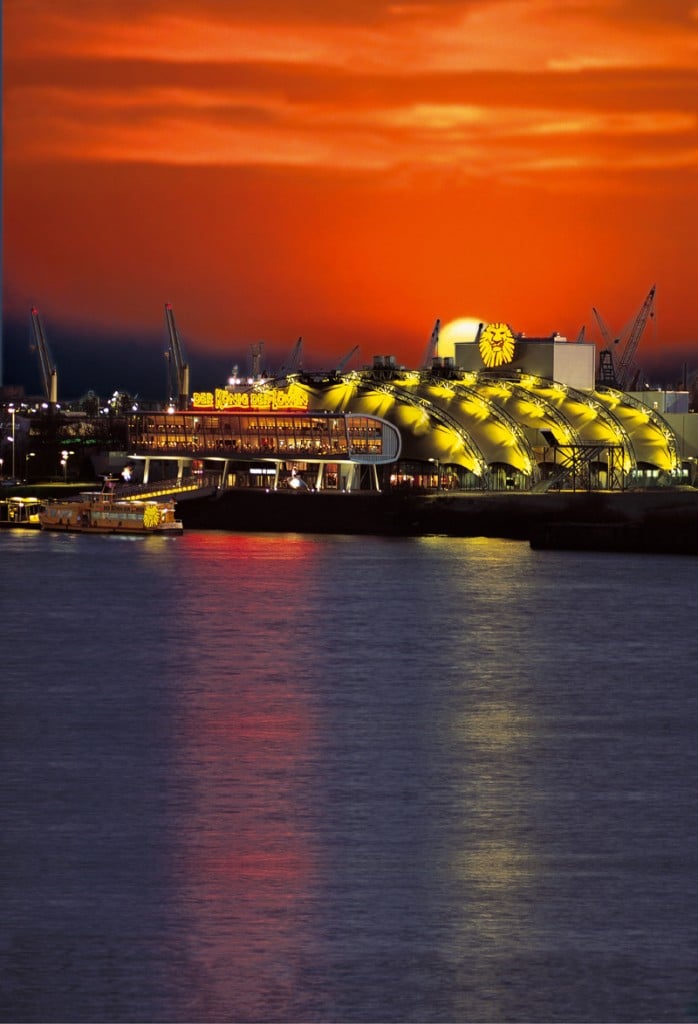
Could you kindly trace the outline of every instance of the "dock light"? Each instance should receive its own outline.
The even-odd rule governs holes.
[[[288,481],[288,486],[295,490],[308,490],[307,485],[303,479],[297,474],[297,470],[294,468],[291,473],[291,477]]]

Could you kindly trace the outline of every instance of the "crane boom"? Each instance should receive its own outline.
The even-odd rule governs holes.
[[[342,372],[350,361],[354,354],[358,351],[360,346],[357,344],[345,355],[340,360],[335,368],[334,373],[338,374]]]
[[[171,359],[175,369],[177,388],[177,409],[186,410],[189,398],[189,367],[184,361],[173,310],[170,304],[166,302],[165,307],[166,320],[168,329]]]
[[[252,367],[252,378],[255,380],[259,380],[261,376],[261,359],[264,346],[264,342],[260,341],[251,345]]]
[[[283,377],[299,371],[302,361],[302,348],[303,340],[300,336],[296,342],[289,358],[288,363],[282,365],[276,376]]]
[[[440,330],[440,319],[437,318],[434,325],[427,348],[422,365],[422,369],[431,370],[433,358],[437,355]]]
[[[52,407],[57,404],[57,371],[51,360],[37,309],[35,307],[31,309],[31,314],[35,344],[38,351],[43,390],[47,403]]]
[[[635,375],[634,360],[640,340],[648,320],[653,314],[654,301],[657,285],[653,285],[647,295],[633,323],[620,359],[616,375],[621,390],[627,390],[632,379]]]
[[[598,310],[594,307],[592,307],[592,312],[595,318],[605,344],[610,348],[613,342],[609,331]]]
[[[612,346],[613,344],[609,330],[597,309],[592,306],[592,312],[596,321],[606,346],[599,354],[599,361],[597,377],[597,383],[603,386],[614,388],[618,387],[617,383],[616,372]]]

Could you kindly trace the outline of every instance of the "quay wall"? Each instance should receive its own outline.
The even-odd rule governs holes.
[[[646,492],[610,492],[539,494],[470,493],[457,495],[356,494],[226,491],[213,498],[192,499],[178,503],[177,512],[187,529],[214,529],[247,532],[290,532],[368,534],[404,536],[434,535],[479,536],[532,541],[550,524],[577,524],[580,536],[584,524],[610,527],[626,524],[630,534],[640,529],[647,545],[660,550],[680,541],[687,548],[698,539],[698,490],[692,488]]]

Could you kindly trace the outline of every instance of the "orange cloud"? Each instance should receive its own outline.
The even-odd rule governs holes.
[[[555,329],[575,337],[594,303],[623,323],[653,281],[672,307],[663,321],[675,342],[688,343],[696,310],[691,280],[698,189],[696,13],[690,3],[613,0],[561,4],[556,0],[337,0],[257,0],[254,4],[221,0],[8,0],[4,5],[5,86],[4,135],[7,302],[50,298],[58,307],[128,326],[172,299],[202,343],[229,343],[233,314],[240,336],[295,337],[307,320],[328,345],[363,332],[384,339],[412,332],[421,351],[436,315],[445,321],[477,311],[531,333]],[[216,296],[228,294],[235,281],[234,309],[222,311]]]
[[[612,16],[617,4],[562,6],[554,0],[499,0],[479,3],[379,4],[368,21],[366,4],[342,4],[338,16],[319,4],[264,4],[256,21],[249,6],[221,3],[118,5],[98,0],[89,6],[92,18],[76,0],[37,0],[32,5],[9,3],[6,17],[8,46],[6,159],[74,159],[206,165],[298,165],[371,169],[457,166],[473,174],[559,175],[568,169],[600,172],[620,160],[625,167],[690,167],[695,161],[695,39],[679,19],[657,16],[650,35],[646,21]],[[661,162],[649,151],[662,146]]]

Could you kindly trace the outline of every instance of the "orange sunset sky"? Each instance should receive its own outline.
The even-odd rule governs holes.
[[[408,365],[420,364],[435,318],[501,320],[530,335],[561,334],[601,342],[594,305],[615,335],[635,316],[652,284],[657,284],[656,317],[644,335],[639,357],[698,362],[697,238],[698,228],[698,2],[639,0],[196,0],[3,0],[4,125],[3,302],[6,383],[18,383],[10,354],[29,343],[31,305],[38,306],[49,342],[57,337],[68,354],[71,334],[94,339],[84,358],[113,364],[116,387],[126,342],[164,349],[164,302],[172,303],[196,388],[220,382],[196,378],[196,355],[215,354],[225,366],[244,361],[260,339],[270,364],[280,366],[302,334],[306,368],[324,368],[359,344],[358,366],[389,352]]]

